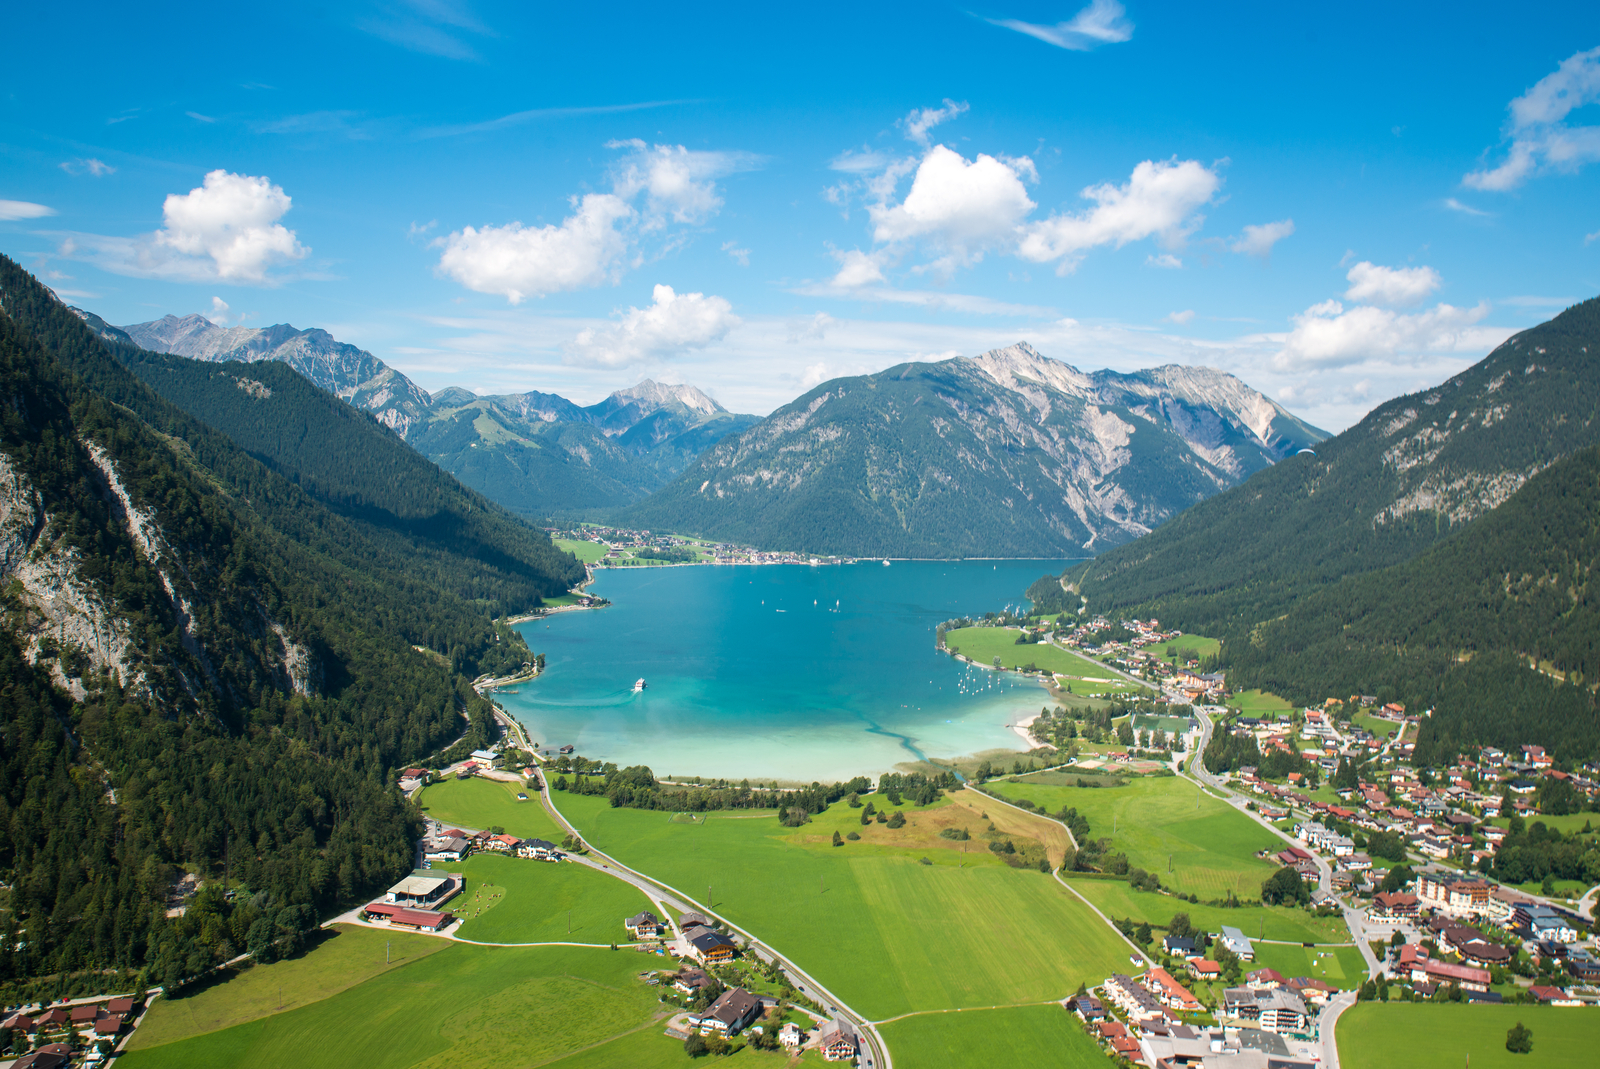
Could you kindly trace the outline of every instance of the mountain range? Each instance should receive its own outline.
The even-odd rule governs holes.
[[[635,502],[672,478],[709,445],[758,421],[756,416],[732,414],[694,386],[662,384],[647,380],[586,407],[556,395],[537,392],[483,396],[455,387],[431,395],[369,352],[335,339],[323,329],[297,329],[285,323],[267,327],[221,327],[198,313],[115,327],[80,309],[84,320],[103,337],[147,350],[212,362],[281,361],[324,389],[389,426],[418,451],[472,487],[521,515],[538,516],[605,509]]]
[[[1208,368],[1170,366],[1126,374],[1109,371],[1086,373],[1020,343],[974,357],[902,364],[877,374],[825,382],[746,431],[711,446],[673,482],[620,515],[623,523],[743,541],[777,549],[884,556],[1084,556],[1138,538],[1171,516],[1328,437],[1231,375]]]

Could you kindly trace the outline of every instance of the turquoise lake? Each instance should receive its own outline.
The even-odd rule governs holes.
[[[1007,726],[1039,711],[1049,698],[1038,683],[967,666],[934,649],[935,626],[946,618],[1024,605],[1022,593],[1038,576],[1062,571],[1065,561],[870,562],[838,566],[710,566],[600,570],[590,591],[613,602],[603,609],[562,613],[520,626],[531,650],[546,654],[546,672],[498,700],[545,748],[571,744],[586,758],[650,766],[658,775],[823,781],[884,772],[922,757],[947,758],[1000,748],[1021,750],[1023,740]],[[632,690],[640,676],[648,682],[644,691]]]

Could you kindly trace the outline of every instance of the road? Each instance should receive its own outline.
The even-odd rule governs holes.
[[[1189,778],[1209,788],[1230,804],[1290,845],[1305,846],[1270,823],[1253,810],[1247,809],[1245,800],[1204,767],[1203,754],[1215,730],[1208,707],[1195,706],[1194,711],[1201,724],[1201,739],[1189,767]],[[1319,1031],[1324,1051],[1324,1065],[1334,1069],[1339,1067],[1335,1033],[1338,1016],[1355,1001],[1355,992],[1345,992],[1330,1001],[1319,1016]],[[1340,905],[1344,920],[1353,940],[1365,963],[1368,977],[1375,976],[1383,967],[1369,944],[1365,911],[1353,908],[1335,895]],[[1318,869],[1319,889],[1332,894],[1332,868],[1319,854],[1312,853]]]
[[[556,807],[546,777],[541,776],[542,785],[541,798],[547,810],[560,826],[583,841],[590,853],[590,857],[577,859],[607,872],[636,886],[648,896],[679,912],[697,912],[720,921],[731,931],[743,936],[751,951],[763,960],[776,962],[800,990],[834,1011],[835,1018],[849,1023],[865,1043],[861,1064],[864,1069],[893,1069],[892,1055],[872,1022],[849,1006],[802,969],[748,932],[676,888],[631,869],[596,848]]]

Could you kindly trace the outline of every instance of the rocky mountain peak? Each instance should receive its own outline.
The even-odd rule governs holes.
[[[681,405],[693,411],[709,416],[726,411],[723,407],[696,387],[688,384],[667,384],[645,379],[633,387],[616,391],[608,398],[620,404],[633,404],[643,409],[652,410],[673,405]]]
[[[1092,392],[1094,384],[1092,378],[1070,364],[1044,356],[1037,352],[1027,341],[1019,341],[1013,345],[990,351],[973,358],[960,357],[956,358],[974,364],[1001,386],[1014,390],[1018,389],[1018,379],[1031,380],[1072,396],[1084,397]]]

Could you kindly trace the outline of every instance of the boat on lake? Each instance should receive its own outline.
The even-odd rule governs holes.
[[[635,681],[633,688],[633,692],[639,692],[646,688],[647,684],[645,679],[642,677]]]

